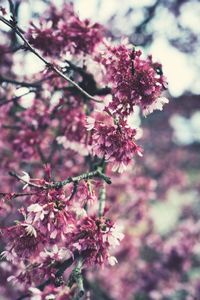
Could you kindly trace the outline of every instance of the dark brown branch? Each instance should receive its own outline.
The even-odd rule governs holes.
[[[12,22],[14,25],[17,24],[18,20],[18,15],[20,3],[21,2],[20,0],[13,2],[15,1],[9,0],[8,1],[9,5],[11,14],[12,14]],[[16,30],[12,30],[11,37],[11,46],[14,51],[15,51],[16,47],[18,47],[17,35],[15,31]]]
[[[72,192],[68,199],[68,201],[72,200],[77,191],[78,186],[78,182],[76,181],[75,180]]]
[[[39,144],[37,144],[36,147],[36,149],[40,158],[42,162],[43,163],[47,163],[47,159],[44,154]]]
[[[26,196],[37,195],[36,193],[14,193],[0,192],[0,196],[10,196],[12,198],[22,197]]]
[[[75,65],[71,62],[67,60],[66,61],[68,65],[68,66],[62,69],[67,71],[67,70],[71,69],[79,74],[80,74],[83,79],[83,81],[78,84],[85,90],[89,92],[92,96],[95,95],[106,95],[111,93],[111,88],[107,87],[103,88],[98,88],[95,80],[93,75],[92,74],[87,72],[84,67],[82,68]],[[73,92],[74,94],[74,89],[75,88],[71,87]]]
[[[80,258],[80,254],[77,252],[69,259],[68,259],[61,263],[56,263],[58,264],[54,267],[58,270],[57,271],[55,274],[55,278],[62,276],[66,269],[70,267],[79,256]],[[41,284],[36,287],[38,289],[42,291],[43,291],[46,286],[52,283],[55,283],[52,280],[52,278],[49,278]],[[22,300],[31,296],[31,293],[29,292],[17,298],[16,300]]]
[[[25,87],[40,88],[41,86],[40,82],[38,82],[30,83],[22,81],[18,81],[13,79],[6,78],[0,75],[0,83],[6,82],[4,83],[10,83],[16,85]]]
[[[9,103],[12,102],[16,104],[21,107],[18,103],[17,101],[22,97],[34,92],[34,91],[31,90],[19,96],[14,97],[11,99],[0,101],[0,107]]]

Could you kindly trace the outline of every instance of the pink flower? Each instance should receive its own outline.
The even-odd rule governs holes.
[[[110,257],[109,251],[114,247],[119,244],[123,237],[123,234],[119,231],[114,223],[109,219],[103,218],[99,218],[95,216],[91,217],[86,217],[81,220],[78,224],[76,232],[73,236],[74,244],[73,242],[73,247],[78,250],[82,252],[87,252],[86,261],[89,264],[103,264],[107,262],[113,265],[116,263],[116,259]],[[114,232],[117,231],[118,233]]]
[[[32,224],[25,223],[21,223],[21,225],[25,227],[25,231],[26,231],[28,235],[33,236],[36,238],[37,237],[37,233],[36,230]]]
[[[29,213],[33,212],[35,214],[34,221],[35,222],[39,220],[43,220],[45,216],[46,213],[47,215],[48,211],[46,210],[45,212],[45,206],[41,206],[40,204],[36,203],[35,204],[31,204],[27,209],[27,210]]]
[[[147,116],[147,115],[152,113],[155,110],[161,110],[162,112],[163,108],[163,105],[169,103],[169,100],[167,98],[163,97],[158,97],[154,102],[143,110],[144,115]]]
[[[123,44],[115,47],[108,46],[100,60],[106,68],[107,72],[106,78],[109,83],[112,82],[112,90],[113,98],[108,107],[114,113],[126,117],[134,110],[134,106],[139,105],[144,112],[150,113],[155,109],[161,109],[162,105],[168,101],[161,101],[157,100],[161,95],[162,91],[166,90],[166,80],[162,72],[162,68],[161,64],[153,62],[150,55],[146,60],[141,58],[141,51],[130,50],[128,46]]]
[[[23,179],[21,180],[25,182],[25,184],[23,188],[24,190],[27,186],[28,187],[30,181],[30,177],[28,173],[24,171],[21,172],[24,174],[24,175],[19,178]]]
[[[97,44],[102,40],[103,36],[103,28],[100,24],[96,23],[92,24],[88,19],[82,20],[74,12],[72,4],[65,4],[60,12],[55,7],[51,7],[49,13],[51,16],[52,22],[49,22],[46,18],[41,19],[39,26],[33,24],[29,31],[28,38],[29,36],[29,42],[35,47],[43,51],[44,55],[57,56],[67,50],[74,54],[86,53],[91,53],[94,49]]]
[[[44,241],[44,237],[30,224],[24,223],[20,224],[18,224],[5,229],[3,234],[5,238],[8,242],[7,247],[7,251],[9,249],[13,249],[14,253],[16,253],[21,259],[26,258],[37,255],[38,252],[41,246]]]
[[[57,261],[60,261],[65,259],[69,259],[72,255],[71,250],[70,252],[67,248],[61,247],[63,248],[59,248],[57,247],[59,246],[55,245],[50,249],[44,249],[44,251],[40,253],[40,256],[43,258],[51,258],[53,261],[53,259]]]
[[[30,287],[29,290],[31,293],[31,295],[30,300],[68,300],[72,299],[72,294],[69,287],[65,286],[64,288],[63,286],[59,288],[52,285],[48,285],[50,286],[46,286],[43,291],[39,290],[39,289],[34,287]]]
[[[127,124],[127,122],[122,120],[118,121],[114,124],[113,120],[110,116],[105,113],[97,113],[92,117],[95,119],[89,118],[89,129],[92,129],[92,150],[98,157],[107,159],[105,160],[112,163],[113,171],[123,172],[130,163],[135,153],[142,156],[142,151],[140,147],[134,142],[134,138],[136,134],[136,130],[130,128]]]

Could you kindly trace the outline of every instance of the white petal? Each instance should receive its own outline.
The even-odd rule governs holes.
[[[117,263],[118,263],[117,259],[115,258],[117,257],[111,256],[109,258],[108,256],[108,261],[111,266],[113,266]]]
[[[43,210],[43,207],[40,205],[36,203],[37,204],[32,204],[27,208],[28,212],[39,212]]]

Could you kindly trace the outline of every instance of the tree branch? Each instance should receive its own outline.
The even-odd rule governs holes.
[[[10,83],[12,84],[21,86],[26,87],[39,88],[41,87],[40,82],[30,83],[22,81],[18,81],[13,79],[6,78],[0,75],[0,83],[6,82],[4,83]]]
[[[104,174],[102,172],[99,167],[97,170],[90,172],[82,174],[78,176],[72,177],[70,177],[63,181],[57,182],[55,182],[52,184],[47,185],[48,188],[60,188],[69,183],[76,182],[80,182],[78,181],[90,179],[94,177],[98,177],[104,180],[107,184],[111,184],[111,179]]]
[[[85,292],[83,283],[82,268],[83,262],[81,256],[78,260],[77,265],[72,272],[69,278],[68,283],[67,285],[71,288],[75,282],[77,286],[75,296],[74,294],[73,300],[79,300],[83,296]]]
[[[56,273],[55,274],[55,278],[62,276],[66,269],[70,267],[79,256],[80,258],[80,254],[77,252],[75,253],[74,253],[73,257],[70,258],[61,263],[58,263],[55,267],[58,269]],[[46,280],[41,284],[36,287],[38,289],[42,291],[43,291],[46,286],[52,283],[52,278],[49,278]],[[16,300],[22,300],[31,296],[31,292],[29,292],[17,298]]]
[[[0,196],[11,196],[9,197],[14,198],[26,196],[37,195],[36,193],[12,193],[4,192],[0,192]]]
[[[0,107],[9,103],[12,102],[16,104],[21,107],[22,106],[18,104],[17,101],[22,97],[27,95],[31,93],[34,93],[34,91],[30,90],[29,91],[19,96],[13,97],[12,99],[0,101]]]
[[[65,180],[63,181],[54,182],[50,184],[48,183],[43,184],[45,185],[39,185],[27,180],[23,179],[23,175],[22,177],[17,174],[17,173],[10,171],[9,174],[10,175],[14,177],[31,187],[42,189],[44,190],[49,189],[57,189],[61,188],[66,185],[70,183],[74,183],[84,180],[90,179],[96,177],[103,179],[107,184],[111,184],[112,183],[110,178],[104,174],[102,172],[99,167],[97,170],[79,175],[74,177],[69,177]]]
[[[102,217],[104,213],[105,206],[106,196],[106,192],[105,183],[103,183],[103,187],[100,189],[99,196],[99,217]]]

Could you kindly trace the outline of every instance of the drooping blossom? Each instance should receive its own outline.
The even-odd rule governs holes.
[[[72,4],[67,4],[63,6],[62,12],[58,10],[55,6],[50,7],[51,21],[47,19],[43,18],[38,26],[32,23],[28,33],[29,40],[32,45],[38,49],[42,50],[45,55],[59,55],[67,51],[71,51],[69,52],[75,54],[83,53],[88,54],[92,53],[96,45],[102,40],[103,36],[103,27],[97,23],[91,24],[90,20],[86,19],[81,21],[77,14],[75,14]]]
[[[73,294],[68,287],[56,287],[52,285],[50,286],[48,286],[42,291],[37,288],[33,287],[30,287],[29,290],[31,293],[30,300],[66,300],[70,300]]]
[[[136,130],[129,127],[126,121],[121,120],[114,122],[113,118],[105,113],[97,113],[93,116],[88,117],[88,130],[91,130],[92,150],[98,157],[103,158],[112,164],[112,170],[115,171],[123,172],[130,163],[135,153],[142,156],[142,151],[140,147],[136,144],[134,138],[136,134]]]
[[[113,98],[108,107],[114,113],[125,117],[134,111],[134,106],[136,105],[140,106],[144,114],[146,115],[157,109],[161,110],[163,105],[169,101],[165,98],[161,97],[161,93],[166,89],[166,79],[163,74],[161,64],[153,61],[151,55],[146,59],[141,58],[142,53],[140,50],[130,49],[130,45],[124,43],[118,46],[106,45],[106,49],[99,59],[106,69],[106,73],[105,77],[112,89]]]
[[[110,255],[109,251],[117,246],[123,238],[123,234],[117,226],[110,219],[106,218],[99,218],[95,216],[87,217],[82,219],[78,224],[76,230],[73,235],[72,240],[74,241],[72,245],[72,249],[77,249],[77,250],[86,254],[85,257],[87,264],[99,264],[101,265],[107,262],[111,265],[113,265],[117,262],[116,258]]]

